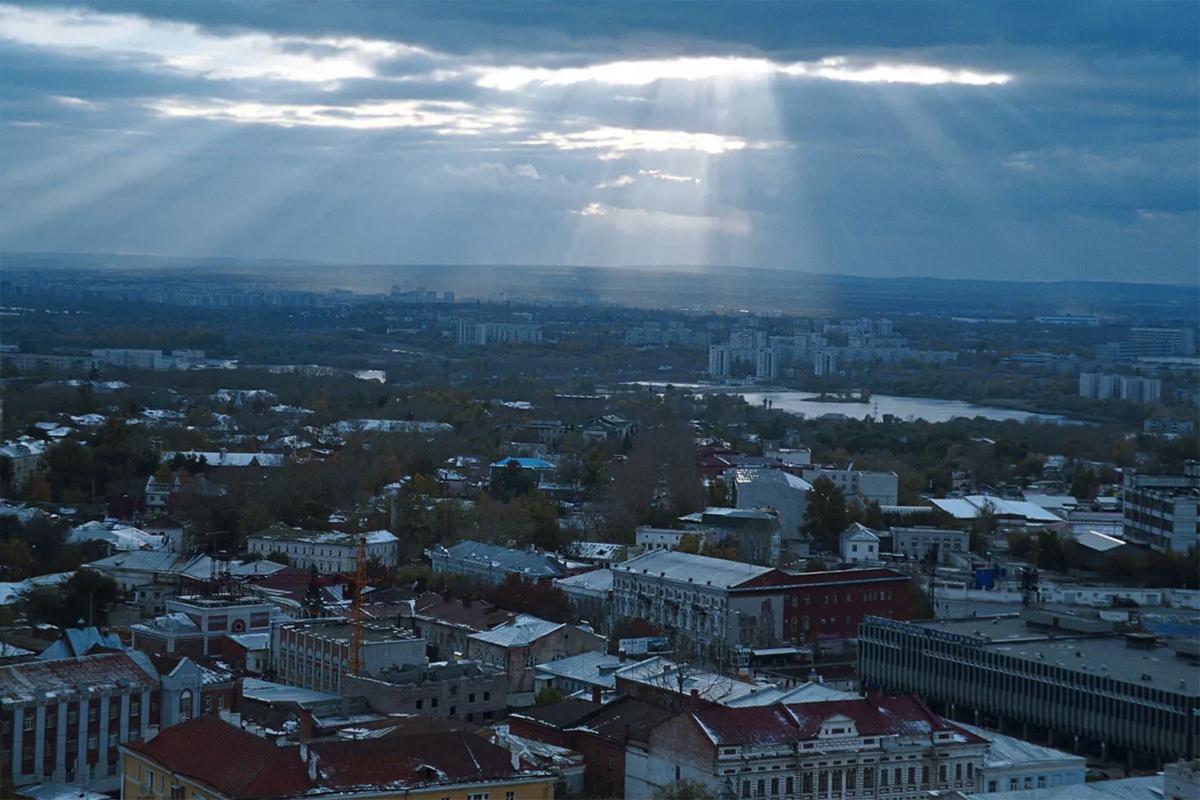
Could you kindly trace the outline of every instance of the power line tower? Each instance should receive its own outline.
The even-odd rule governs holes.
[[[350,619],[352,626],[352,634],[351,649],[348,666],[350,674],[356,676],[362,673],[363,627],[362,593],[366,582],[366,537],[360,537],[357,557],[353,591],[351,601],[351,612]]]

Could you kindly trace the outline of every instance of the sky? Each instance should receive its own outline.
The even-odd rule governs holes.
[[[0,251],[90,252],[325,261],[330,263],[751,266],[858,275],[1200,282],[1200,3],[907,3],[565,3],[139,2],[115,0],[95,5],[0,4]]]

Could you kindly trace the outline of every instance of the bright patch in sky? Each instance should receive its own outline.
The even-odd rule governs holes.
[[[178,71],[214,79],[275,79],[300,82],[323,83],[347,79],[374,77],[377,62],[423,51],[400,43],[345,37],[281,37],[263,33],[211,34],[192,24],[153,20],[139,16],[101,13],[80,9],[32,9],[0,4],[0,39],[28,46],[68,51],[83,57],[117,54],[158,63]]]
[[[853,63],[842,57],[829,57],[816,62],[778,63],[767,59],[724,57],[686,57],[670,59],[618,61],[587,66],[552,69],[515,66],[480,69],[479,86],[511,92],[531,85],[568,86],[589,82],[615,86],[639,87],[661,81],[732,80],[782,76],[866,83],[901,83],[922,85],[957,84],[977,86],[1002,85],[1014,79],[1008,73],[988,73],[930,65],[897,63]]]
[[[466,102],[409,100],[365,103],[346,106],[325,105],[275,104],[253,102],[161,100],[149,103],[149,107],[160,116],[178,118],[196,118],[247,123],[270,124],[285,127],[301,126],[375,130],[394,128],[410,128],[429,129],[440,135],[474,135],[486,132],[512,132],[523,122],[523,114],[513,109],[480,108]]]
[[[692,151],[710,155],[717,155],[749,148],[765,148],[768,143],[750,142],[739,137],[708,133],[700,133],[676,130],[635,129],[612,127],[600,127],[583,131],[562,133],[547,131],[539,133],[529,140],[530,144],[549,145],[561,150],[600,150],[602,158],[615,158],[627,152],[636,151],[662,152],[669,151]]]

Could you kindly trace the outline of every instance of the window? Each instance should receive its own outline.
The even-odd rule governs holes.
[[[490,800],[490,793],[486,792],[482,792],[480,793],[473,793],[468,796],[469,800]]]
[[[417,699],[415,702],[415,708],[420,711],[423,707],[423,699]]]
[[[912,786],[916,781],[916,773],[914,767],[909,767],[907,775],[907,783]]]
[[[1046,787],[1046,776],[1040,774],[1037,778],[1037,785],[1039,789]]]
[[[212,708],[212,696],[208,696],[203,698],[203,704],[204,712],[207,713],[211,712]]]
[[[955,765],[955,781],[961,781],[963,771],[961,762]]]
[[[468,694],[468,702],[470,703],[474,703],[476,695],[473,692]]]
[[[742,782],[742,798],[749,798],[751,795],[750,783],[747,779]]]
[[[756,783],[756,792],[757,796],[761,797],[765,795],[765,791],[766,783],[765,779],[759,778]]]
[[[148,788],[153,789],[154,783],[154,771],[151,769],[147,769],[145,775],[146,773],[146,780],[144,785]]]
[[[179,699],[179,722],[187,721],[190,717],[192,709],[192,694],[191,690],[184,689],[180,694]]]
[[[486,691],[483,694],[483,700],[486,702],[490,700],[490,692]]]
[[[24,716],[23,721],[23,731],[30,731],[34,730],[35,724],[35,715],[26,713]]]
[[[997,781],[988,781],[988,787],[987,792],[992,793],[998,791]]]
[[[790,776],[785,779],[785,794],[790,796],[794,794],[794,778]]]
[[[930,770],[928,765],[923,765],[921,771],[921,781],[922,785],[927,785],[929,782],[930,774]]]
[[[885,788],[888,784],[888,771],[886,768],[880,770],[880,786]]]
[[[863,789],[870,789],[874,788],[874,783],[875,773],[873,768],[866,768],[863,773]]]
[[[804,794],[811,794],[813,789],[813,781],[811,772],[806,772],[803,776],[802,780],[803,790]]]
[[[779,793],[779,780],[777,777],[771,779],[771,795],[776,797]]]
[[[940,783],[945,783],[948,779],[947,765],[943,764],[939,766],[939,773],[938,778]]]
[[[437,708],[438,706],[438,699],[439,698],[435,697],[431,699],[430,704],[431,708]]]
[[[505,795],[505,800],[515,800],[517,794],[513,791],[508,791]]]

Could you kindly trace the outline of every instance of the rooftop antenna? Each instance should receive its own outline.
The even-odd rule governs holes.
[[[350,674],[357,677],[362,673],[363,623],[362,594],[366,579],[366,536],[360,536],[356,565],[353,593],[351,600],[350,619],[352,627],[351,649],[348,666]]]

